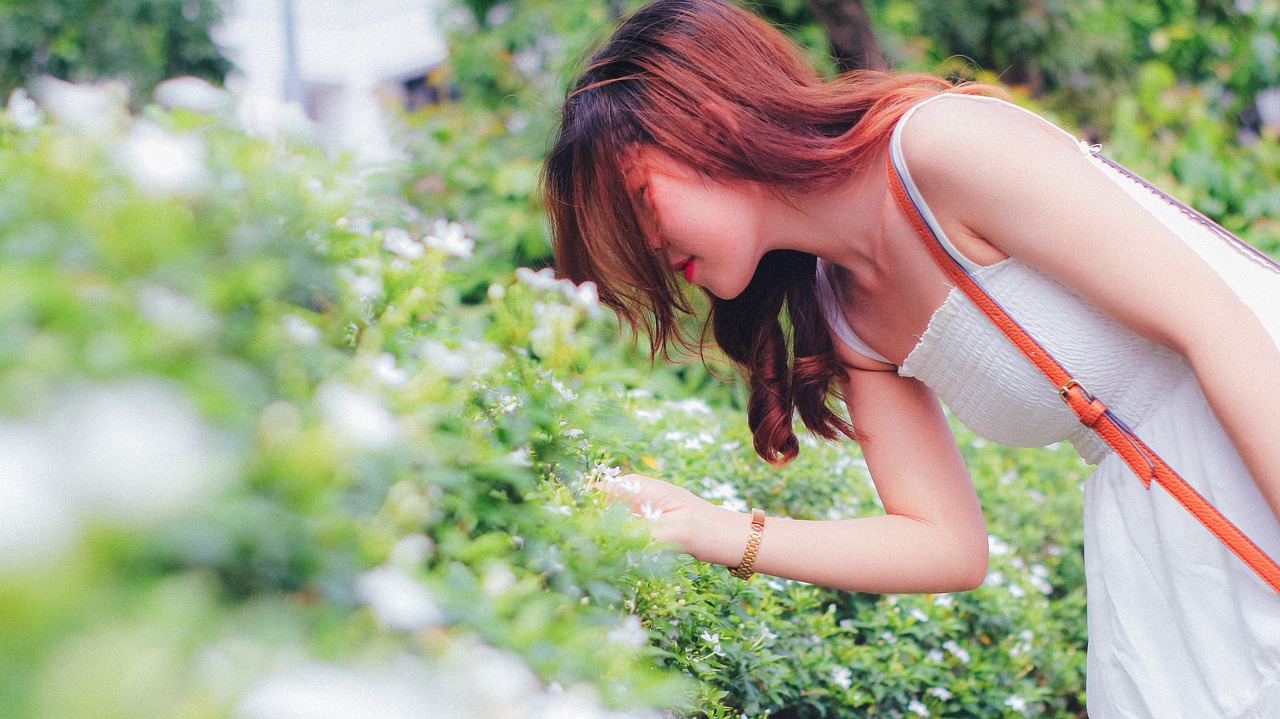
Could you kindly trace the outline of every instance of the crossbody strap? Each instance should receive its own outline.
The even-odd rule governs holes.
[[[887,170],[891,190],[898,205],[945,274],[1035,366],[1056,387],[1061,398],[1083,423],[1095,431],[1122,459],[1147,489],[1154,480],[1274,590],[1280,594],[1280,566],[1201,495],[1162,459],[1135,435],[1129,427],[1065,369],[983,289],[962,265],[947,252],[908,193],[890,153]]]

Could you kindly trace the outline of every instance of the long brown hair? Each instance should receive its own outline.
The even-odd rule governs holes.
[[[642,218],[647,211],[627,187],[622,175],[640,147],[654,147],[717,180],[750,181],[790,192],[820,191],[837,185],[881,147],[902,113],[922,99],[941,92],[987,92],[982,85],[957,86],[931,75],[853,72],[827,82],[806,63],[796,46],[763,20],[723,0],[657,0],[633,13],[593,57],[567,95],[557,138],[544,166],[544,187],[559,272],[576,282],[595,281],[601,300],[632,327],[650,336],[654,355],[697,346],[680,329],[679,316],[695,312],[677,277],[645,240]],[[749,380],[748,420],[757,453],[771,463],[786,463],[799,452],[791,420],[796,412],[811,432],[827,439],[856,436],[850,424],[828,404],[841,370],[815,292],[816,257],[805,252],[778,250],[763,256],[747,289],[730,301],[711,296],[707,326],[725,355],[742,367]]]

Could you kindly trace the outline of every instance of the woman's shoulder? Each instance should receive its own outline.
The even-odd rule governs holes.
[[[966,173],[979,167],[1008,162],[1027,162],[1044,155],[1046,150],[1055,156],[1063,149],[1069,149],[1072,155],[1080,155],[1080,143],[1074,136],[1035,113],[1005,100],[989,96],[954,93],[944,93],[919,103],[903,117],[895,131],[895,142],[899,145],[902,156],[914,175]]]

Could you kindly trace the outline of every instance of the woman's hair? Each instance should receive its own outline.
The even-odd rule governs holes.
[[[595,281],[601,300],[632,327],[650,336],[653,355],[698,346],[681,331],[679,317],[695,312],[675,273],[649,244],[643,230],[646,209],[624,181],[624,170],[635,163],[638,148],[654,148],[720,181],[750,181],[787,193],[819,191],[842,183],[853,169],[882,147],[896,121],[914,104],[936,93],[990,91],[981,85],[959,86],[933,76],[856,72],[825,81],[779,31],[757,17],[723,0],[657,0],[633,13],[593,57],[567,95],[557,139],[544,166],[544,186],[559,273],[577,282]],[[785,463],[799,453],[791,419],[796,412],[811,432],[830,440],[841,434],[854,437],[853,427],[827,403],[841,370],[815,292],[816,257],[803,252],[778,250],[763,256],[748,287],[733,300],[711,298],[707,327],[724,353],[744,369],[749,381],[748,419],[757,453],[772,463]],[[785,309],[790,338],[781,317]]]

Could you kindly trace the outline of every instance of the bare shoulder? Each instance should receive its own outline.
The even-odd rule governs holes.
[[[972,176],[974,172],[1002,172],[1002,167],[1016,164],[1024,166],[1037,158],[1081,158],[1077,143],[1068,133],[1032,112],[1000,99],[973,95],[948,94],[933,99],[922,105],[908,118],[901,129],[901,144],[903,155],[912,174],[918,181],[934,175],[945,177]]]

